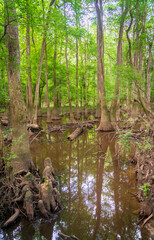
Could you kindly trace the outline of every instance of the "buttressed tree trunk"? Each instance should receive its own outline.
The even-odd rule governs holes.
[[[6,44],[8,51],[8,57],[7,68],[8,80],[10,104],[11,122],[12,127],[13,131],[13,139],[11,153],[16,155],[16,157],[12,155],[12,166],[15,173],[19,171],[24,170],[28,171],[33,165],[30,154],[29,142],[27,130],[26,111],[21,89],[20,74],[20,55],[19,46],[18,27],[17,18],[14,1],[12,0],[5,0],[5,7],[7,15],[5,16],[7,17],[6,21],[8,25],[7,30],[6,40]]]
[[[97,22],[98,28],[97,35],[98,33],[97,41],[98,39],[97,56],[97,75],[100,88],[101,92],[101,119],[99,127],[98,126],[97,130],[108,131],[112,131],[113,129],[110,119],[110,116],[107,108],[106,101],[105,86],[104,79],[105,81],[104,66],[104,41],[103,30],[102,11],[102,1],[100,0],[98,6],[98,0],[96,0],[95,3],[96,12],[97,16]]]

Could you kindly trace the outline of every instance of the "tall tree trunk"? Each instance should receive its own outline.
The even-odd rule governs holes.
[[[55,37],[54,42],[55,42],[54,51],[53,67],[53,74],[54,90],[53,96],[54,100],[53,98],[54,102],[54,108],[52,113],[52,117],[55,118],[57,117],[58,111],[57,113],[58,109],[58,99],[57,84],[57,76],[56,69],[57,61],[56,63],[57,59],[57,38],[56,29],[56,25],[55,27],[55,34],[54,39]]]
[[[67,89],[69,106],[70,118],[70,122],[73,122],[74,121],[74,117],[73,114],[71,100],[70,91],[70,87],[69,72],[69,67],[68,60],[67,47],[68,41],[67,32],[67,28],[65,25],[66,30],[65,39],[65,57],[66,63],[67,79]],[[65,3],[65,0],[64,1],[64,18],[66,19]]]
[[[49,93],[48,82],[48,76],[47,72],[48,74],[47,69],[47,51],[46,40],[45,42],[45,80],[46,84],[47,96],[47,122],[50,122],[51,121],[50,110]]]
[[[100,81],[99,76],[99,72],[100,72],[99,68],[100,64],[99,63],[99,54],[97,54],[97,100],[96,113],[96,118],[100,118],[101,116],[101,108],[100,104],[101,106],[100,95],[100,84],[99,79]],[[97,53],[99,52],[99,38],[98,40],[99,32],[98,34],[99,28],[97,23]]]
[[[120,116],[119,115],[117,119],[117,112],[120,107],[120,100],[119,96],[120,88],[120,69],[119,69],[122,64],[122,45],[123,31],[125,18],[127,14],[128,10],[128,5],[126,5],[125,10],[122,14],[121,17],[120,27],[119,32],[119,36],[117,50],[117,71],[115,84],[114,99],[112,101],[110,114],[111,118],[111,121],[115,128],[116,128],[116,123]]]
[[[39,96],[40,84],[41,76],[42,66],[44,53],[46,38],[43,38],[43,40],[41,50],[40,60],[39,62],[38,73],[36,85],[35,92],[34,107],[35,109],[33,121],[34,124],[37,124],[38,107],[39,100]]]
[[[76,118],[79,119],[80,118],[79,111],[79,90],[78,75],[78,40],[76,37],[76,105],[77,113]]]
[[[30,40],[30,25],[29,8],[29,0],[27,0],[27,21],[26,36],[27,52],[27,74],[28,84],[27,88],[28,86],[28,92],[27,90],[28,95],[26,95],[27,101],[27,111],[28,117],[31,123],[32,119],[33,102],[32,93],[32,88],[31,71],[31,57]]]
[[[150,43],[149,46],[149,55],[147,69],[147,87],[146,85],[147,91],[146,95],[147,97],[147,103],[150,104],[150,100],[151,88],[151,80],[150,75],[151,71],[152,59],[152,50],[151,52],[152,48],[152,43]]]
[[[86,39],[85,46],[85,75],[84,79],[85,83],[84,81],[85,85],[84,87],[86,88],[84,88],[85,92],[85,100],[84,98],[85,102],[84,107],[85,114],[85,118],[86,120],[88,116],[87,105],[87,50],[88,52],[87,45],[87,41]]]
[[[41,73],[42,68],[43,58],[45,47],[46,36],[48,28],[49,22],[49,16],[51,11],[50,9],[53,4],[55,1],[56,0],[51,0],[51,1],[49,5],[49,10],[47,14],[46,23],[46,25],[44,27],[44,34],[42,43],[41,52],[39,64],[38,71],[37,81],[36,84],[35,93],[34,106],[35,110],[33,119],[33,123],[36,124],[37,124],[37,120],[38,108],[39,92],[40,85]]]
[[[80,118],[79,109],[79,90],[78,75],[78,59],[79,47],[78,36],[76,36],[76,112],[77,110],[76,114],[76,118],[78,119]],[[76,29],[78,32],[78,25],[80,24],[79,20],[79,16],[78,9],[76,6],[77,6],[77,4],[76,0],[75,1],[75,11],[76,17],[75,15],[76,21]]]
[[[110,121],[110,116],[107,107],[106,102],[105,85],[104,80],[105,82],[104,67],[104,38],[103,33],[102,14],[102,2],[101,0],[99,1],[100,5],[100,8],[98,5],[98,0],[96,0],[95,2],[95,6],[97,15],[98,33],[97,31],[98,37],[98,42],[97,55],[98,59],[97,66],[98,75],[97,76],[99,80],[100,88],[101,92],[101,120],[98,128],[97,129],[97,130],[108,131],[112,131],[113,129],[112,125]]]
[[[11,123],[13,131],[13,140],[11,149],[11,153],[16,155],[12,155],[12,165],[14,173],[23,170],[29,171],[29,170],[33,165],[30,154],[29,142],[27,130],[26,111],[21,89],[20,74],[20,55],[19,44],[18,25],[17,18],[14,1],[12,0],[5,0],[5,7],[7,14],[7,18],[6,20],[8,24],[7,31],[6,45],[8,50],[8,54],[7,71],[8,79],[9,93],[10,101]]]

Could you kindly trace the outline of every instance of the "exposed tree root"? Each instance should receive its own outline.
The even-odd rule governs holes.
[[[0,210],[2,213],[4,208],[4,213],[3,218],[5,218],[6,210],[12,209],[17,202],[20,202],[20,208],[15,208],[15,213],[6,221],[2,227],[6,227],[13,223],[19,215],[19,213],[24,211],[24,215],[26,215],[30,221],[34,219],[39,213],[44,217],[45,217],[47,220],[51,213],[55,213],[62,208],[60,201],[60,195],[56,187],[57,183],[54,178],[54,170],[52,166],[51,159],[47,157],[44,161],[44,166],[45,168],[43,172],[43,181],[38,174],[34,174],[30,172],[22,174],[23,172],[14,177],[13,182],[10,180],[5,180],[2,186],[1,191],[5,192],[5,194],[1,195]]]
[[[15,210],[15,213],[5,222],[3,226],[4,228],[8,226],[14,222],[17,218],[19,216],[20,210],[17,208],[13,209]]]
[[[144,226],[153,216],[153,212],[149,217],[145,219],[141,227],[145,227]]]

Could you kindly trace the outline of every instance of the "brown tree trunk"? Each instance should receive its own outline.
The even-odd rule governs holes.
[[[106,101],[105,86],[104,79],[105,81],[104,68],[104,38],[103,33],[102,14],[102,1],[100,0],[100,8],[98,5],[98,0],[95,1],[95,6],[97,15],[98,33],[97,31],[98,36],[98,40],[97,55],[98,59],[97,66],[97,76],[99,80],[98,80],[101,92],[101,120],[98,128],[97,129],[97,130],[108,131],[112,131],[113,129],[113,128],[110,121],[110,116],[107,108]]]
[[[37,124],[38,107],[39,96],[40,84],[41,76],[42,66],[44,53],[46,38],[43,38],[42,46],[41,51],[40,60],[39,62],[38,73],[36,85],[35,92],[34,107],[35,109],[33,121],[34,124]]]
[[[78,62],[79,46],[78,37],[76,37],[76,118],[78,119],[80,118],[79,109],[79,90],[78,75]],[[80,24],[79,22],[79,18],[78,9],[79,8],[75,7],[75,11],[76,17],[75,15],[76,19],[76,29],[78,32],[78,25]],[[76,0],[75,1],[75,6],[77,6]]]
[[[78,84],[79,86],[78,81],[78,40],[76,37],[76,105],[77,113],[76,118],[79,119],[80,118],[79,111],[79,88]]]
[[[88,116],[87,105],[87,49],[88,51],[87,46],[87,41],[86,39],[85,46],[85,75],[84,79],[85,83],[85,103],[84,108],[85,114],[85,118],[86,120]]]
[[[50,113],[50,109],[49,94],[48,83],[47,68],[47,53],[46,40],[45,42],[45,79],[46,83],[47,97],[46,96],[47,102],[47,122],[50,122],[51,121],[50,117],[51,119]]]
[[[41,53],[40,58],[38,70],[38,73],[36,85],[35,92],[34,107],[35,109],[33,121],[34,124],[37,124],[37,120],[38,108],[39,92],[40,85],[41,73],[42,68],[43,58],[45,47],[46,36],[48,28],[49,16],[51,11],[50,9],[53,4],[55,1],[56,0],[51,0],[50,4],[49,5],[49,10],[47,14],[46,24],[44,28],[44,35],[42,43]]]
[[[150,100],[151,86],[151,80],[150,75],[151,71],[152,59],[152,50],[151,52],[152,48],[152,43],[150,43],[149,46],[149,55],[147,69],[147,87],[146,85],[147,89],[147,94],[146,92],[147,99],[147,103],[150,104]]]
[[[96,113],[96,118],[100,118],[101,116],[101,108],[100,93],[100,86],[99,71],[100,73],[99,66],[100,68],[99,60],[100,62],[99,58],[99,54],[97,54],[97,100]],[[99,31],[98,33],[99,29],[98,29],[99,27],[97,23],[97,53],[99,52],[99,41],[98,37],[99,35]]]
[[[32,88],[31,71],[31,56],[30,52],[31,54],[30,47],[30,27],[29,10],[29,0],[27,0],[27,21],[26,36],[27,52],[27,71],[28,87],[27,85],[28,89],[28,95],[26,95],[27,101],[27,113],[30,121],[31,123],[32,117],[33,103],[32,92]]]
[[[54,52],[53,67],[53,72],[54,70],[53,74],[54,90],[53,96],[54,100],[53,98],[54,102],[54,108],[52,114],[52,118],[57,118],[58,110],[58,99],[57,84],[57,79],[56,72],[56,68],[57,62],[56,64],[57,58],[57,42],[56,29],[56,25],[55,28],[55,34],[54,39],[55,37],[54,41],[55,43],[54,48]]]
[[[117,50],[117,69],[116,80],[115,85],[114,98],[112,101],[110,114],[111,118],[112,126],[113,124],[116,129],[116,123],[118,119],[117,118],[117,112],[120,107],[120,101],[119,97],[120,87],[120,73],[119,69],[122,64],[122,45],[123,31],[125,18],[127,14],[128,10],[128,6],[126,4],[125,10],[122,14],[121,19],[119,32],[119,36]]]
[[[67,34],[67,30],[66,28],[65,43],[65,57],[66,63],[67,79],[67,89],[69,106],[70,118],[70,122],[74,122],[74,118],[73,114],[71,100],[70,91],[70,87],[69,72],[69,67],[68,60],[67,49],[68,39]],[[64,18],[66,18],[65,4],[65,0],[64,1]]]
[[[8,51],[7,73],[8,77],[9,94],[10,100],[9,105],[10,103],[11,123],[13,131],[13,140],[11,150],[12,155],[11,157],[11,161],[14,173],[23,170],[29,171],[29,170],[33,165],[30,154],[29,142],[27,130],[26,111],[21,89],[20,74],[20,55],[19,44],[18,25],[16,13],[14,1],[12,0],[7,0],[5,6],[7,14],[7,18],[6,21],[8,22],[7,33],[6,44]]]

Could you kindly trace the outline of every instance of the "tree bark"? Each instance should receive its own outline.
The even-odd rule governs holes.
[[[85,89],[84,87],[85,93],[85,101],[84,108],[85,114],[85,118],[86,120],[88,116],[87,105],[87,47],[88,49],[87,45],[87,41],[86,39],[85,46],[85,75],[84,80],[85,86],[84,84]]]
[[[55,1],[56,0],[51,0],[50,4],[49,5],[49,10],[47,14],[46,24],[44,28],[44,34],[42,44],[40,59],[39,63],[38,72],[37,80],[36,85],[35,92],[34,107],[35,109],[33,121],[34,124],[37,124],[37,120],[38,108],[39,92],[40,85],[41,73],[42,68],[43,58],[45,47],[46,36],[48,28],[49,22],[49,16],[51,11],[50,9],[53,4]]]
[[[31,57],[30,40],[30,25],[29,8],[29,0],[27,0],[27,21],[26,36],[27,52],[27,76],[28,82],[27,80],[28,84],[28,89],[27,94],[29,95],[26,95],[27,101],[27,111],[30,122],[31,122],[32,118],[33,101],[32,94],[32,88],[31,71]]]
[[[110,119],[110,116],[107,108],[106,101],[105,85],[104,80],[105,82],[104,65],[104,39],[102,19],[102,1],[100,0],[100,8],[98,5],[98,0],[95,1],[95,5],[97,16],[97,21],[98,29],[97,33],[98,35],[97,59],[98,57],[97,66],[97,76],[99,80],[98,80],[101,92],[101,120],[99,126],[96,130],[108,131],[112,131],[113,129]]]
[[[125,11],[122,13],[121,18],[119,33],[118,45],[117,48],[117,64],[116,62],[117,67],[117,71],[115,84],[114,99],[112,101],[110,115],[111,113],[111,118],[112,126],[113,124],[116,129],[116,123],[120,116],[119,115],[117,119],[117,112],[120,107],[120,100],[119,96],[120,88],[120,69],[119,69],[122,64],[122,41],[123,35],[124,23],[128,10],[128,6],[126,2],[126,4]]]
[[[79,119],[80,118],[79,111],[79,90],[78,75],[78,40],[76,37],[76,105],[77,113],[76,118]]]
[[[5,8],[7,13],[7,17],[6,21],[8,22],[7,33],[6,44],[8,52],[7,66],[7,70],[8,80],[10,104],[11,122],[12,127],[13,131],[13,139],[11,151],[12,157],[11,163],[14,171],[14,173],[19,171],[24,170],[28,171],[33,165],[30,154],[29,142],[27,130],[26,111],[21,89],[20,74],[20,55],[19,44],[18,25],[17,18],[14,1],[12,0],[7,0],[5,3]]]
[[[67,79],[67,89],[69,106],[70,116],[70,121],[73,122],[74,122],[74,118],[73,114],[71,100],[70,91],[70,87],[69,72],[69,67],[68,60],[67,47],[68,41],[67,32],[67,28],[65,25],[66,30],[65,28],[66,32],[65,37],[65,57],[66,63]],[[66,19],[65,3],[65,0],[64,1],[64,18]]]
[[[152,58],[152,50],[151,52],[152,48],[152,43],[150,43],[149,46],[149,55],[147,69],[147,94],[146,92],[147,99],[147,103],[150,104],[150,100],[151,88],[151,80],[150,76],[151,72]]]
[[[56,23],[55,24],[55,29],[54,44],[54,52],[53,67],[53,74],[54,90],[53,96],[54,104],[54,108],[52,113],[52,117],[55,118],[57,117],[58,109],[58,99],[57,84],[57,78],[56,69],[57,61],[56,63],[57,59],[57,42]]]
[[[46,83],[47,95],[47,122],[50,122],[51,121],[50,117],[51,119],[50,113],[50,109],[49,94],[48,83],[48,79],[47,72],[48,74],[47,69],[47,53],[46,40],[45,43],[45,79]]]

